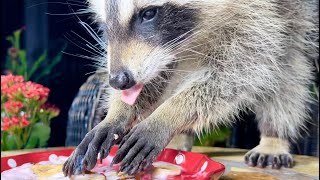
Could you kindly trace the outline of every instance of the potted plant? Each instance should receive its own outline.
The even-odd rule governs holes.
[[[47,99],[50,91],[48,88],[36,83],[29,81],[25,82],[23,76],[3,75],[1,77],[1,150],[7,150],[24,149],[45,147],[50,136],[50,123],[51,119],[59,115],[59,109],[53,105],[48,104]]]

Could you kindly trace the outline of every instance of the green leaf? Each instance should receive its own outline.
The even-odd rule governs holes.
[[[28,67],[27,62],[27,55],[25,50],[19,50],[18,54],[21,64],[21,70],[25,79],[27,80],[25,81],[29,80],[27,74]]]
[[[32,67],[29,73],[28,74],[28,78],[31,78],[32,76],[35,72],[47,58],[47,50],[44,51],[44,52],[37,60],[32,66]]]
[[[38,147],[43,147],[47,145],[47,142],[50,137],[50,132],[51,130],[49,126],[44,125],[44,124],[39,122],[39,123],[34,124],[31,131],[30,136],[27,143],[25,147],[27,149]]]
[[[225,127],[220,127],[222,128],[217,129],[217,131],[210,132],[206,133],[204,133],[204,135],[200,137],[200,139],[197,138],[195,141],[194,145],[199,146],[203,145],[206,146],[213,146],[215,142],[223,142],[230,136],[231,132],[231,130],[229,128]]]
[[[11,72],[16,75],[23,75],[19,73],[19,68],[17,67],[19,67],[16,61],[15,60],[11,60],[11,69],[9,69],[13,71]]]
[[[46,129],[46,134],[45,134],[42,136],[41,136],[39,140],[40,140],[39,143],[39,147],[43,147],[47,146],[47,141],[49,140],[50,136],[51,130],[49,126],[44,126]]]
[[[7,56],[6,59],[5,65],[5,69],[13,71],[12,70],[12,64],[10,56]]]
[[[62,58],[63,53],[62,52],[66,49],[67,45],[68,44],[65,44],[62,49],[53,59],[51,64],[49,64],[49,66],[50,70],[60,62]]]
[[[319,99],[319,89],[316,83],[313,83],[312,87],[312,91],[311,91],[313,95],[315,100],[318,101]]]
[[[37,136],[35,134],[31,133],[28,140],[26,145],[25,145],[24,149],[31,149],[36,147],[38,143],[38,141],[39,141]]]
[[[8,40],[12,45],[13,47],[15,44],[15,42],[13,36],[9,36],[5,39]]]
[[[21,31],[22,33],[21,29],[17,30],[16,30],[13,35],[14,35],[14,47],[17,47],[15,48],[20,49],[20,41]]]
[[[53,67],[55,66],[61,61],[63,53],[62,52],[66,47],[68,45],[65,45],[62,49],[62,51],[61,51],[54,57],[52,61],[40,74],[35,80],[37,82],[42,78],[47,75],[49,75]]]
[[[17,148],[17,139],[15,135],[8,133],[4,133],[3,136],[4,136],[3,138],[4,144],[2,145],[6,146],[2,148],[5,150],[16,150]]]

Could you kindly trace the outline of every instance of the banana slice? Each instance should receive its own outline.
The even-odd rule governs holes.
[[[182,169],[181,167],[174,164],[158,161],[160,162],[154,162],[153,164],[154,168],[152,172],[152,177],[155,178],[160,179],[164,179],[169,176],[176,176],[181,174]]]

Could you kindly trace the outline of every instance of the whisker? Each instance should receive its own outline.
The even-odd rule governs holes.
[[[87,31],[97,43],[99,43],[102,48],[106,48],[106,45],[105,44],[100,38],[88,24],[82,21],[80,22],[79,22]]]
[[[189,73],[194,71],[181,70],[177,69],[176,69],[159,69],[160,71],[171,72],[182,72]]]
[[[76,43],[65,35],[63,36],[70,42],[81,49],[92,54],[97,56],[101,54],[95,54],[95,53],[90,51],[87,49],[82,47],[77,43]],[[82,44],[81,42],[80,44]],[[68,33],[67,34],[68,36]]]
[[[85,73],[85,75],[89,75],[97,73],[95,72],[97,71],[93,71],[91,72]]]
[[[43,3],[39,3],[32,5],[31,5],[25,8],[30,8],[40,5],[51,4],[55,4],[70,5],[83,7],[87,7],[87,6],[79,4],[74,3],[62,2],[41,2]]]
[[[102,51],[94,45],[87,40],[80,36],[80,35],[73,31],[71,31],[71,32],[86,42],[93,48],[95,49],[98,54],[99,52],[99,54],[104,56],[105,55],[103,51]],[[99,43],[98,45],[100,45]]]
[[[80,11],[72,13],[50,13],[46,12],[45,14],[47,15],[60,16],[75,15],[82,15],[86,14],[91,13],[90,11],[86,10],[82,11]]]
[[[68,20],[74,18],[72,17],[64,17],[66,18],[61,18],[61,19],[56,21],[57,23],[61,23]],[[85,16],[85,14],[80,14],[77,16]]]
[[[63,51],[61,51],[62,53],[76,57],[84,58],[85,59],[94,60],[95,62],[96,59],[92,57],[87,56],[79,54],[74,54]]]
[[[76,19],[77,19],[79,23],[86,31],[101,47],[105,49],[106,47],[106,45],[96,33],[90,26],[91,25],[89,25],[80,19],[77,15],[78,14],[74,14]],[[72,6],[68,6],[71,11],[74,12],[74,10],[70,7]]]

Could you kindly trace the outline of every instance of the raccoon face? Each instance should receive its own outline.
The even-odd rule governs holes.
[[[171,64],[176,57],[176,51],[182,43],[181,42],[192,34],[192,30],[196,27],[198,13],[196,9],[191,8],[187,1],[177,0],[176,1],[164,0],[91,0],[92,9],[97,13],[100,20],[104,23],[106,28],[104,30],[108,46],[108,55],[109,81],[110,85],[116,89],[124,90],[132,88],[138,84],[146,84],[155,78]]]

